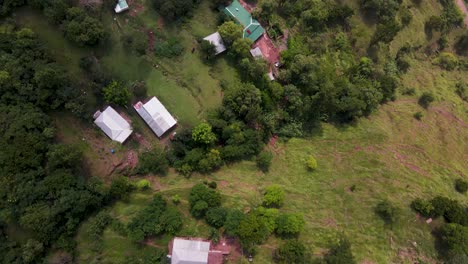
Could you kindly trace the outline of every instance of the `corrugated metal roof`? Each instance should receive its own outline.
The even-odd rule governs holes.
[[[210,249],[210,242],[199,241],[197,240],[188,240],[179,238],[175,238],[173,242],[172,254],[171,259],[171,264],[208,264],[208,256]]]
[[[225,51],[226,49],[226,48],[223,41],[221,36],[218,31],[204,38],[204,40],[206,40],[216,47],[216,55],[217,55]]]
[[[177,122],[170,114],[161,102],[155,97],[151,98],[146,104],[139,102],[133,106],[137,112],[144,120],[157,136],[160,137],[167,131],[177,124]]]
[[[122,143],[129,137],[132,132],[133,132],[129,123],[123,118],[110,106],[109,106],[95,119],[94,123],[103,130],[104,133],[113,140]]]
[[[224,13],[229,16],[233,17],[236,22],[244,27],[243,34],[243,38],[248,38],[255,42],[265,31],[264,29],[256,19],[252,18],[251,14],[236,0],[234,0],[229,6],[224,9]]]

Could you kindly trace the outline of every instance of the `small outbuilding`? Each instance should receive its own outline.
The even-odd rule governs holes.
[[[258,47],[255,48],[250,50],[251,55],[255,58],[257,59],[258,58],[263,58],[264,56],[260,48]]]
[[[231,248],[223,238],[216,246],[209,240],[205,240],[201,238],[183,238],[175,237],[169,244],[169,252],[168,257],[170,260],[171,264],[220,264],[224,263],[224,257],[230,253]]]
[[[130,136],[133,131],[129,123],[110,106],[108,106],[103,112],[97,111],[94,115],[94,119],[95,119],[94,123],[110,138],[114,141],[121,143],[125,142],[126,139]]]
[[[114,9],[116,13],[120,13],[125,11],[129,9],[129,8],[128,4],[126,0],[118,0],[118,3],[116,5],[115,9]]]
[[[204,40],[206,40],[210,42],[211,44],[215,46],[216,51],[215,55],[217,55],[225,51],[226,49],[221,36],[218,31],[204,38]]]
[[[156,97],[152,97],[147,103],[138,102],[133,106],[136,111],[148,125],[155,134],[159,137],[163,136],[165,133],[177,124],[177,122],[168,111],[160,101]]]

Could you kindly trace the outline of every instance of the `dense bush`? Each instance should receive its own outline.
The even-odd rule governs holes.
[[[418,198],[413,201],[412,201],[411,205],[410,205],[412,209],[421,215],[425,217],[429,217],[433,216],[434,212],[434,207],[431,202]]]
[[[136,187],[140,190],[146,190],[150,188],[151,188],[151,184],[148,180],[144,179],[141,179],[143,180],[139,180],[136,184]]]
[[[285,198],[285,193],[282,187],[278,185],[271,185],[266,188],[264,192],[263,202],[266,206],[273,207],[278,207],[282,206],[283,203]]]
[[[457,68],[459,64],[459,60],[458,59],[454,54],[447,52],[443,52],[439,54],[439,55],[434,61],[434,63],[447,70],[453,70]]]
[[[263,151],[257,156],[256,160],[256,164],[259,169],[264,172],[268,172],[270,166],[272,161],[273,156],[271,152],[267,151]]]
[[[281,213],[276,219],[276,228],[275,232],[280,236],[285,236],[285,237],[298,235],[303,229],[305,224],[305,222],[302,214],[296,213],[298,214],[291,214]]]
[[[198,0],[152,0],[157,11],[165,18],[169,20],[173,20],[181,18],[181,17],[191,15],[192,10],[194,9],[199,2]]]
[[[184,52],[184,48],[179,39],[171,38],[167,40],[160,40],[155,42],[154,47],[154,51],[157,56],[171,58],[179,56]]]
[[[154,147],[151,151],[145,152],[140,155],[139,158],[138,168],[135,170],[139,174],[149,174],[149,173],[165,175],[169,168],[169,164],[165,153],[162,149],[158,147]]]
[[[307,160],[307,167],[309,170],[313,170],[317,169],[318,166],[317,163],[316,159],[312,156],[309,156]]]
[[[239,229],[240,223],[241,223],[245,216],[240,210],[234,209],[228,211],[224,225],[225,234],[232,237],[235,237],[239,235]]]
[[[84,10],[74,7],[67,10],[66,19],[63,25],[63,28],[65,36],[72,41],[82,45],[92,46],[98,44],[105,36],[105,32],[103,26],[101,22],[87,15]]]
[[[424,92],[420,97],[418,101],[419,105],[420,105],[425,108],[428,108],[431,103],[435,100],[434,95],[433,97],[432,93],[426,92]]]
[[[301,242],[299,240],[293,239],[292,240],[288,240],[280,245],[280,247],[276,250],[275,254],[275,258],[276,262],[281,263],[307,263],[308,257],[307,259],[307,254],[305,245]]]
[[[327,264],[341,264],[345,263],[348,264],[352,264],[356,263],[356,262],[352,253],[351,249],[351,245],[348,239],[344,238],[340,238],[340,239],[337,243],[333,245],[325,256],[324,259]]]
[[[204,145],[209,145],[213,144],[216,140],[216,136],[212,131],[212,126],[207,123],[199,123],[192,131],[192,137],[195,143],[206,144]]]
[[[216,208],[210,208],[207,212],[205,218],[208,224],[216,228],[219,228],[223,226],[226,220],[227,212],[228,211],[224,208],[222,207],[218,207]]]
[[[445,224],[440,230],[440,236],[441,242],[444,247],[441,249],[445,252],[441,252],[448,258],[452,258],[458,255],[468,255],[468,239],[467,241],[468,233],[468,227],[455,224]]]
[[[468,182],[462,179],[456,179],[455,182],[455,188],[457,192],[462,193],[462,194],[467,192],[468,188]]]
[[[109,103],[124,106],[129,102],[131,95],[129,90],[118,82],[116,81],[112,81],[109,85],[104,88],[103,89],[103,95],[105,100]]]
[[[400,5],[402,1],[400,0],[362,0],[360,1],[362,9],[366,11],[369,14],[376,15],[380,22],[381,21],[388,21],[394,19],[399,9]]]
[[[222,38],[225,45],[229,47],[238,39],[242,38],[243,34],[243,30],[242,26],[239,25],[232,21],[227,21],[218,27],[218,31]]]
[[[216,190],[209,188],[203,184],[196,184],[192,189],[190,193],[189,200],[191,214],[198,218],[204,217],[209,208],[218,208],[221,204],[221,196]]]

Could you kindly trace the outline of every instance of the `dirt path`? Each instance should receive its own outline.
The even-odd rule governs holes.
[[[464,0],[456,0],[456,4],[462,12],[464,15],[464,23],[467,28],[468,28],[468,10],[464,2]]]

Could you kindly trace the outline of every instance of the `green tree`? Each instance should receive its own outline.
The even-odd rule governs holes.
[[[22,257],[24,262],[27,263],[34,263],[39,260],[40,255],[41,256],[44,251],[44,247],[42,243],[33,239],[28,239],[26,243],[22,246]]]
[[[203,122],[199,124],[192,130],[192,139],[197,143],[204,145],[209,145],[213,144],[216,140],[216,136],[212,131],[212,126],[205,122]]]
[[[316,159],[312,156],[309,156],[308,160],[307,161],[307,167],[309,170],[313,170],[317,169],[318,166],[317,163]]]
[[[467,192],[468,188],[468,182],[460,178],[455,180],[455,187],[456,191],[463,194]]]
[[[244,248],[248,249],[252,249],[253,246],[260,244],[266,240],[270,233],[264,221],[260,218],[254,213],[249,213],[240,223],[238,232],[241,243]]]
[[[271,206],[278,207],[282,206],[283,203],[285,198],[285,193],[282,187],[278,185],[272,185],[270,186],[269,186],[265,189],[263,203],[267,206]]]
[[[209,188],[201,183],[194,186],[191,190],[189,198],[190,210],[193,216],[200,218],[204,216],[206,212],[210,208],[215,208],[221,206],[221,195],[216,190]]]
[[[325,255],[324,259],[327,264],[352,264],[356,263],[356,262],[352,253],[351,249],[351,245],[349,241],[345,238],[340,238],[340,240],[330,248],[329,252]]]
[[[231,49],[232,54],[237,57],[240,58],[247,58],[251,56],[250,51],[251,47],[253,43],[252,40],[251,40],[247,38],[237,38],[233,43]]]
[[[258,168],[262,171],[266,173],[269,170],[273,157],[272,153],[268,151],[263,151],[257,156],[256,160],[256,164]]]
[[[172,20],[177,19],[183,16],[187,16],[191,14],[191,12],[199,2],[195,0],[153,0],[154,5],[156,9],[165,19]]]
[[[140,190],[146,190],[151,188],[151,184],[148,180],[144,179],[141,180],[140,180],[136,183],[136,187]]]
[[[278,216],[276,220],[276,233],[281,236],[293,236],[297,235],[303,230],[305,223],[304,219],[302,214],[296,213],[298,214],[287,214],[283,213]]]
[[[275,257],[278,263],[307,263],[307,261],[306,248],[304,244],[298,240],[294,239],[290,239],[292,240],[287,240],[286,242],[282,243],[275,253]]]
[[[239,235],[239,227],[241,222],[244,218],[245,216],[241,211],[237,209],[232,209],[234,210],[229,210],[227,214],[225,223],[224,224],[225,233],[226,235],[234,237]]]
[[[150,151],[142,153],[139,157],[139,162],[137,170],[137,174],[147,174],[152,173],[165,175],[169,168],[169,163],[166,157],[165,151],[158,147],[155,147]]]
[[[71,40],[81,45],[93,46],[97,44],[104,38],[105,34],[104,28],[101,22],[87,15],[84,10],[76,7],[71,7],[73,8],[68,9],[66,15],[66,21],[64,22],[63,29],[66,37]]]
[[[201,54],[203,55],[203,59],[210,61],[214,59],[216,55],[216,47],[210,42],[206,40],[202,40],[200,44],[200,46]]]
[[[411,207],[412,209],[420,214],[425,217],[429,217],[433,216],[434,211],[434,207],[431,202],[418,198],[411,203]]]
[[[47,157],[47,165],[48,169],[52,171],[58,169],[67,169],[71,168],[72,169],[80,167],[82,160],[82,153],[77,147],[69,145],[61,144],[54,144],[56,145],[51,145],[46,155]]]
[[[129,91],[126,87],[124,87],[119,83],[115,81],[112,81],[108,86],[103,89],[103,91],[104,99],[109,103],[124,106],[127,104],[130,99],[131,95]]]
[[[218,207],[216,208],[210,208],[207,212],[205,218],[208,224],[216,228],[219,228],[223,226],[226,220],[227,212],[228,211],[224,208],[222,207]]]
[[[224,43],[229,47],[233,44],[235,40],[242,38],[243,34],[243,30],[241,26],[232,21],[227,21],[218,27],[218,31],[220,34],[222,38]]]
[[[468,233],[468,227],[457,224],[447,224],[441,227],[440,234],[441,242],[445,247],[446,251],[441,253],[448,257],[458,255],[468,255],[468,239],[467,241]]]
[[[423,106],[422,107],[427,109],[431,103],[435,100],[434,95],[433,97],[432,93],[426,92],[424,92],[420,97],[418,101],[419,105]]]

